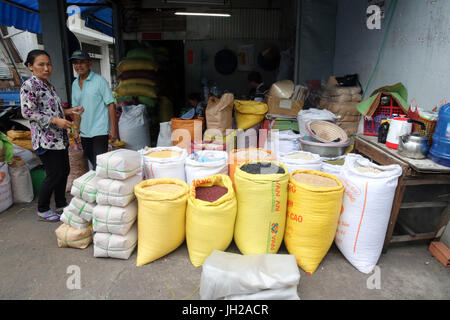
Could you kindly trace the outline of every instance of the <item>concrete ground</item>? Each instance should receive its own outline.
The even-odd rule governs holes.
[[[189,299],[196,300],[200,299],[198,291],[202,268],[194,268],[190,262],[185,243],[174,252],[154,262],[142,267],[136,267],[136,250],[128,260],[93,258],[93,245],[85,249],[58,248],[54,231],[61,223],[50,223],[38,221],[35,213],[36,201],[25,205],[15,205],[0,215],[0,299],[149,299],[156,300]],[[378,264],[381,276],[380,289],[369,289],[367,283],[370,276],[357,271],[343,256],[334,245],[317,270],[313,275],[307,275],[301,270],[301,277],[298,292],[301,299],[437,299],[450,299],[450,270],[442,266],[428,251],[428,242],[411,243],[392,245],[387,253],[382,255]],[[81,278],[81,289],[69,290],[66,284],[73,271],[68,272],[68,266],[79,266]],[[227,251],[239,253],[234,242]],[[279,253],[288,253],[283,245]]]

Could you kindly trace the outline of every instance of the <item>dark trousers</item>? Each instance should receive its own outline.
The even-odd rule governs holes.
[[[96,156],[108,152],[108,135],[103,135],[101,136],[97,136],[90,138],[81,137],[81,142],[83,149],[84,154],[86,158],[90,161],[95,171],[96,167]]]
[[[39,156],[43,164],[45,170],[46,176],[42,184],[42,186],[38,196],[38,210],[40,213],[50,210],[50,202],[52,194],[54,193],[56,207],[61,208],[67,206],[65,194],[67,179],[70,172],[70,166],[68,153],[68,149],[63,150],[50,150]]]

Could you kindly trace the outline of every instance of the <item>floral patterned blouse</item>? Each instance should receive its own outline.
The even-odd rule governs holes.
[[[33,149],[36,150],[39,148],[54,150],[64,150],[68,145],[68,137],[67,130],[61,128],[51,123],[51,118],[65,118],[60,99],[57,94],[53,85],[46,86],[42,80],[33,75],[32,77],[23,83],[20,91],[21,109],[22,116],[30,121],[30,128],[31,132]]]

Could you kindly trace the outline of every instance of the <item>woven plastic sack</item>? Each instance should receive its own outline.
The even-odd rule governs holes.
[[[92,231],[89,227],[81,229],[74,228],[67,224],[63,222],[55,231],[57,239],[57,243],[58,247],[62,248],[67,247],[82,249],[87,248],[91,244],[93,240],[93,236]]]
[[[108,233],[103,233],[99,232],[95,233],[93,240],[94,244],[94,257],[98,257],[113,258],[127,260],[131,255],[136,247],[138,237],[137,226],[135,223],[131,230],[125,235],[120,235]]]
[[[125,207],[135,199],[134,191],[134,187],[142,181],[142,175],[139,174],[124,180],[100,179],[97,184],[98,190],[96,200],[97,204],[102,205],[108,205],[121,207]]]
[[[92,203],[96,201],[97,191],[97,183],[101,178],[97,177],[96,172],[91,170],[79,178],[74,180],[71,190],[71,195],[79,198],[89,203]]]
[[[11,181],[11,186],[13,198],[13,203],[29,203],[33,201],[34,197],[32,181],[30,171],[26,164],[21,160],[14,159],[9,166],[9,173]]]
[[[186,149],[184,149],[174,146],[176,147],[168,147],[146,148],[139,151],[142,155],[143,169],[145,179],[162,178],[172,178],[186,181],[185,166],[187,155]],[[159,157],[164,152],[171,156],[165,157]]]
[[[283,174],[250,174],[240,169],[245,163],[236,169],[235,178],[235,185],[238,204],[238,209],[235,228],[234,240],[241,253],[246,254],[254,254],[277,253],[282,242],[285,229],[289,174],[287,169],[282,163],[275,162],[260,161],[263,163],[271,163],[285,170]]]
[[[242,255],[215,250],[205,261],[202,268],[199,293],[202,300],[210,300],[221,299],[238,295],[244,295],[260,293],[264,290],[290,290],[293,286],[297,287],[300,279],[300,273],[296,263],[294,255],[280,254],[272,254]]]
[[[345,189],[343,201],[343,211],[340,217],[335,240],[336,245],[350,263],[357,269],[366,274],[372,272],[379,259],[383,246],[398,180],[402,173],[400,165],[379,166],[370,162],[370,160],[359,155],[349,154],[346,158],[341,174],[341,180]]]
[[[245,130],[259,123],[264,120],[264,116],[268,111],[268,105],[262,102],[250,101],[234,100],[235,115],[237,127],[239,129]]]
[[[76,197],[73,197],[71,201],[67,207],[67,210],[71,213],[79,216],[85,220],[89,222],[92,221],[93,216],[93,212],[95,205],[95,203],[89,203],[83,200]]]
[[[150,145],[150,126],[149,121],[146,114],[146,106],[142,104],[137,105],[133,105],[127,106],[122,107],[122,113],[120,117],[118,125],[119,127],[119,135],[122,141],[126,141],[125,148],[127,149],[136,151]]]
[[[320,171],[322,167],[322,160],[320,156],[309,152],[301,151],[296,151],[288,153],[279,156],[279,161],[284,164],[290,173],[296,170],[313,170]]]
[[[98,205],[94,208],[93,213],[93,221],[92,225],[95,232],[100,232],[116,234],[121,235],[126,235],[130,230],[134,224],[136,220],[137,216],[137,201],[135,200],[125,207],[108,206],[102,205]]]
[[[228,154],[224,151],[203,150],[205,151],[200,151],[189,156],[186,160],[185,168],[186,174],[186,181],[189,186],[193,180],[205,178],[214,175],[219,174],[223,174],[228,175]]]
[[[339,215],[341,210],[344,188],[342,184],[336,177],[322,172],[311,170],[296,170],[290,174],[288,204],[285,237],[285,244],[289,253],[295,255],[298,264],[306,273],[313,274],[333,243],[336,232]],[[331,179],[336,182],[337,186],[329,187],[316,187],[309,184],[296,181],[293,176],[298,173],[303,173],[313,176],[325,177]]]
[[[0,165],[0,212],[2,212],[9,208],[13,203],[13,198],[11,186],[11,181],[10,176],[8,170],[8,166],[6,162],[1,162]]]
[[[96,171],[99,178],[113,179],[118,180],[124,180],[137,174],[141,172],[141,158],[140,154],[136,151],[124,149],[119,149],[117,150],[102,154],[97,156],[97,164]]]
[[[60,217],[60,221],[61,221],[69,225],[74,228],[79,229],[83,229],[89,227],[90,223],[90,222],[80,217],[80,216],[69,211],[68,207],[65,207],[61,216]]]
[[[126,59],[121,61],[117,67],[117,71],[122,72],[134,70],[142,70],[157,71],[158,67],[156,63],[155,62],[144,59]]]
[[[191,186],[186,215],[186,240],[190,259],[192,264],[197,267],[202,265],[205,259],[215,250],[219,250],[223,251],[227,249],[233,238],[234,228],[237,210],[237,202],[231,180],[228,176],[218,174],[204,179],[194,180]],[[196,198],[196,188],[213,186],[215,185],[224,187],[229,190],[225,195],[213,202],[204,201]]]
[[[138,225],[139,233],[137,259],[137,266],[142,266],[160,258],[168,254],[178,248],[185,241],[185,228],[187,200],[189,191],[189,187],[184,181],[177,179],[151,179],[143,181],[135,187],[135,193],[138,200]],[[180,191],[173,193],[148,190],[147,188],[160,184],[174,184],[181,187]]]
[[[78,178],[89,171],[88,161],[84,156],[83,150],[74,150],[69,147],[69,152],[70,172],[67,181],[66,192],[70,192],[74,180]]]

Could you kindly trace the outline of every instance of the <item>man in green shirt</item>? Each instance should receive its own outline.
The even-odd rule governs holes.
[[[114,99],[108,83],[103,77],[95,73],[91,70],[92,62],[88,53],[78,50],[73,53],[70,59],[78,76],[73,83],[72,88],[72,106],[84,106],[84,113],[75,119],[76,128],[75,139],[80,135],[84,153],[92,165],[95,171],[96,166],[96,157],[100,154],[106,153],[108,149],[108,139],[117,140],[116,109]]]

